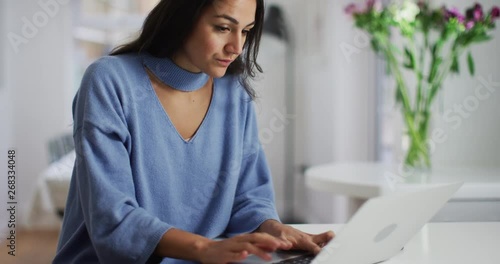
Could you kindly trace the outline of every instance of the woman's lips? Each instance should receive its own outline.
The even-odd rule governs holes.
[[[217,59],[218,63],[223,66],[226,67],[228,67],[233,61],[233,60]]]

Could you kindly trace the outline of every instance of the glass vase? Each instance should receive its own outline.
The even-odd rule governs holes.
[[[430,116],[430,112],[424,112],[417,115],[412,115],[415,117],[410,125],[408,122],[403,123],[405,124],[402,146],[403,154],[402,164],[405,178],[407,182],[412,182],[425,183],[429,181],[431,169],[431,155],[429,131]]]

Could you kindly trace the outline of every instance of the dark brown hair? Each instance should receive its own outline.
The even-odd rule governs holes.
[[[182,47],[204,9],[209,5],[213,4],[216,0],[161,0],[155,8],[148,15],[144,23],[139,37],[129,43],[116,47],[109,55],[115,55],[129,53],[138,53],[145,51],[156,57],[166,57],[170,58]],[[244,47],[244,51],[228,68],[227,73],[239,76],[239,81],[251,98],[255,99],[255,91],[249,83],[248,78],[254,78],[256,74],[256,70],[263,72],[261,68],[256,61],[258,53],[264,18],[264,0],[255,0],[257,3],[254,28],[248,33]]]

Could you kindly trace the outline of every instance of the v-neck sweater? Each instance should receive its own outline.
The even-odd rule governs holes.
[[[126,54],[103,57],[89,66],[73,102],[74,137],[77,156],[73,172],[56,256],[53,263],[145,263],[152,260],[163,263],[168,260],[153,256],[154,250],[164,233],[174,228],[213,238],[251,232],[268,219],[279,220],[274,203],[274,194],[270,172],[262,147],[259,142],[254,105],[235,75],[229,75],[214,79],[212,99],[206,115],[197,131],[188,142],[183,139],[170,121],[151,84],[146,67],[164,83],[176,89],[190,91],[201,88],[209,78],[205,74],[187,72],[165,58],[156,58],[148,54]],[[169,263],[185,263],[184,261],[168,259]]]

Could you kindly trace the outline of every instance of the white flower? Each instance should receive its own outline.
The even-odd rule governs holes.
[[[398,23],[405,21],[409,23],[414,22],[416,17],[419,13],[420,9],[417,4],[416,5],[413,1],[405,0],[404,2],[394,3],[392,3],[390,7],[389,6],[390,11],[393,15],[394,21]]]

